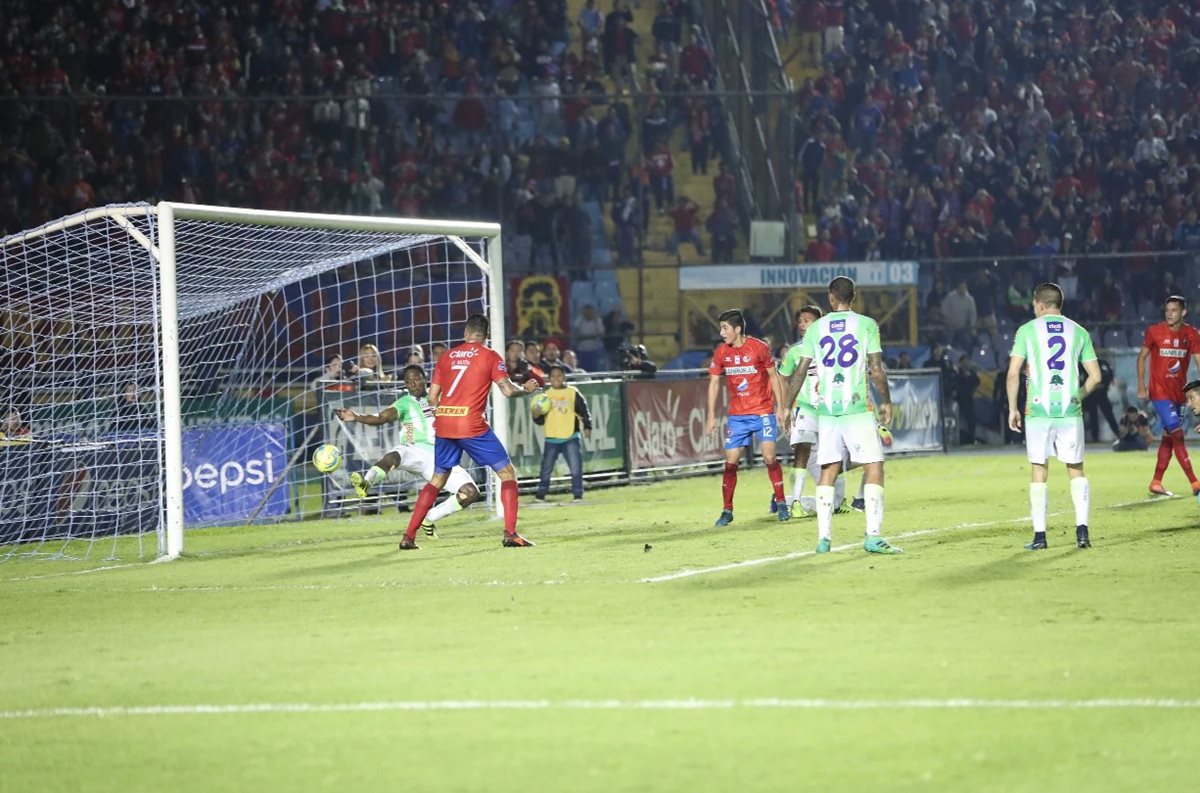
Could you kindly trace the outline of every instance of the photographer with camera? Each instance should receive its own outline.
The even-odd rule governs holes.
[[[641,344],[627,345],[620,349],[620,359],[621,369],[629,371],[636,371],[640,373],[637,377],[644,378],[653,378],[658,370],[657,364],[650,360],[649,354],[645,346]]]

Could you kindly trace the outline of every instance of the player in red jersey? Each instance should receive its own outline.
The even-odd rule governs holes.
[[[729,391],[729,417],[726,430],[723,486],[723,509],[715,525],[724,527],[733,521],[733,500],[741,448],[750,444],[755,434],[759,434],[762,456],[773,488],[779,521],[787,521],[790,515],[783,487],[782,467],[775,454],[779,428],[785,425],[786,407],[783,402],[783,387],[770,349],[762,340],[745,335],[745,321],[741,310],[733,309],[721,313],[718,318],[722,343],[715,349],[709,371],[707,432],[711,434],[717,430],[716,405],[723,376]]]
[[[420,492],[407,529],[399,545],[401,550],[417,550],[415,536],[453,468],[459,464],[464,450],[479,464],[493,469],[501,481],[501,501],[504,511],[503,547],[532,547],[532,543],[516,532],[518,500],[516,473],[507,452],[487,423],[485,412],[492,382],[496,383],[505,397],[523,396],[537,389],[536,381],[529,380],[522,389],[510,380],[504,358],[484,344],[489,334],[489,323],[485,316],[476,313],[468,318],[462,343],[444,353],[436,365],[428,395],[429,404],[434,407],[435,455],[434,472],[428,483]]]
[[[1165,321],[1148,326],[1136,363],[1137,375],[1137,395],[1139,399],[1150,399],[1160,419],[1163,429],[1154,476],[1149,486],[1150,494],[1169,496],[1173,494],[1164,488],[1161,481],[1173,453],[1191,484],[1193,494],[1200,494],[1200,484],[1195,475],[1186,449],[1181,415],[1185,400],[1184,391],[1190,359],[1195,359],[1200,370],[1200,334],[1195,327],[1184,322],[1187,311],[1186,298],[1174,294],[1166,299],[1164,311]],[[1146,364],[1149,359],[1149,385],[1147,389]]]

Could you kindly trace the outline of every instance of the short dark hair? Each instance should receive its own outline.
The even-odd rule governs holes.
[[[725,310],[718,317],[718,322],[724,322],[733,327],[738,327],[745,331],[745,321],[743,312],[738,308]]]
[[[802,307],[797,313],[797,317],[802,314],[806,313],[811,315],[816,319],[823,317],[823,311],[816,305],[809,304]]]
[[[488,318],[482,314],[472,314],[467,319],[465,331],[468,334],[481,334],[485,339],[490,334],[490,324]]]
[[[1183,390],[1185,394],[1193,389],[1200,388],[1200,379],[1196,379],[1189,382],[1185,385]]]
[[[1035,300],[1043,305],[1055,308],[1061,309],[1063,305],[1063,296],[1061,288],[1056,283],[1045,282],[1038,285],[1034,290],[1033,296]]]
[[[402,369],[402,380],[411,370],[419,374],[424,378],[425,376],[425,370],[421,365],[411,364]]]
[[[853,301],[856,293],[856,284],[852,279],[846,276],[837,276],[829,282],[829,293],[836,297],[840,302],[849,303]]]
[[[564,367],[558,364],[553,364],[548,368],[547,373],[549,375],[556,371],[556,370],[561,373],[565,376],[566,372]]]
[[[430,346],[431,351],[439,349],[446,350],[449,348],[445,343],[439,342],[433,342]]]
[[[1187,310],[1187,301],[1185,297],[1181,295],[1174,294],[1167,297],[1164,304],[1169,304],[1173,302],[1178,303],[1182,310]]]

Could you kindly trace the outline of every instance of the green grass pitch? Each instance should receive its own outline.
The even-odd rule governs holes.
[[[1077,551],[1065,470],[1051,467],[1049,551],[1028,553],[1028,466],[1021,454],[937,456],[888,462],[885,535],[907,553],[881,558],[861,551],[862,514],[835,515],[833,555],[814,557],[815,519],[780,524],[766,512],[769,488],[762,466],[740,473],[733,527],[711,529],[720,507],[719,477],[589,491],[585,504],[521,508],[521,529],[538,548],[501,549],[499,523],[478,510],[450,518],[419,552],[400,554],[394,545],[403,522],[395,515],[188,534],[186,557],[163,565],[11,560],[0,569],[0,791],[113,790],[725,791],[736,790],[1156,791],[1193,789],[1195,748],[1200,745],[1200,617],[1197,610],[1200,507],[1190,496],[1152,502],[1145,495],[1152,458],[1096,452],[1089,456],[1094,549]],[[1187,489],[1174,466],[1166,485]]]

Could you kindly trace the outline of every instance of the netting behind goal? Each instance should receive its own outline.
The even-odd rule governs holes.
[[[173,422],[169,373],[178,372],[183,516],[188,527],[275,520],[364,508],[348,494],[347,472],[380,456],[396,441],[396,428],[342,427],[331,412],[337,404],[352,404],[361,412],[376,412],[395,400],[404,364],[429,361],[432,345],[456,343],[468,314],[489,311],[488,235],[420,233],[389,228],[384,220],[177,208],[168,232],[155,207],[138,206],[85,213],[2,241],[1,324],[5,350],[0,383],[0,405],[8,417],[0,441],[0,556],[16,553],[151,555],[166,553],[164,508],[172,474],[166,443]],[[169,256],[173,241],[179,359],[173,360],[162,334],[164,315],[158,257]],[[307,464],[311,449],[327,440],[340,444],[350,458],[333,477],[320,477]],[[381,494],[398,498],[412,482],[395,476]]]

